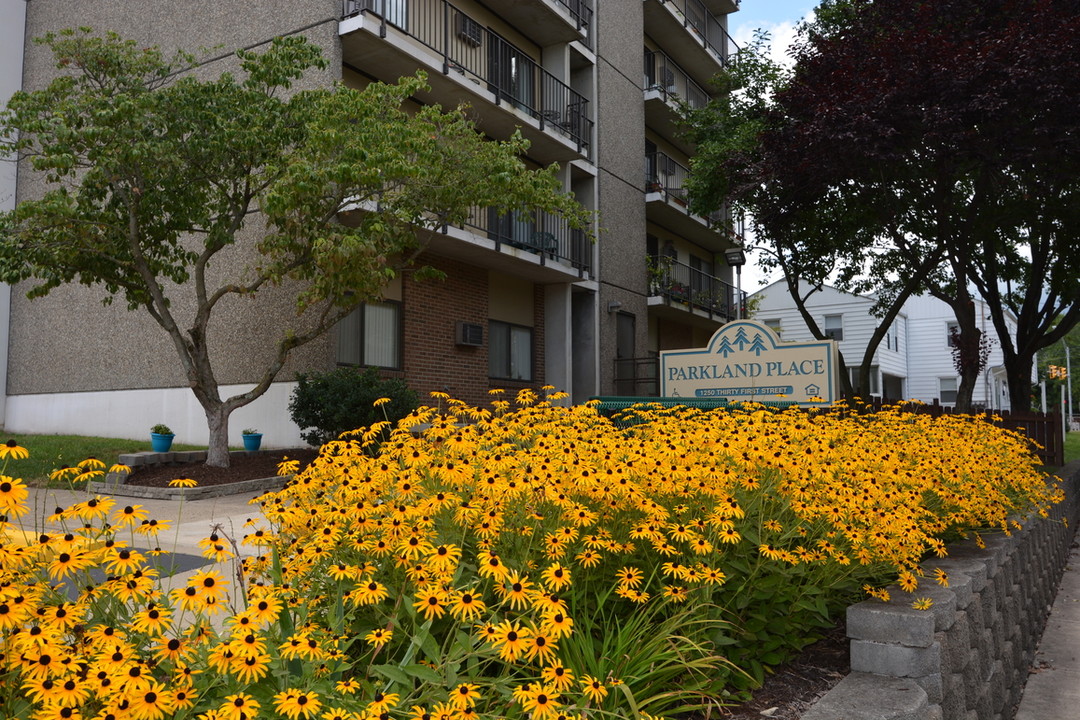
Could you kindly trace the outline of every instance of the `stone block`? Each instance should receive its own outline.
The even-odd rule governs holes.
[[[917,598],[929,598],[934,602],[928,613],[933,614],[935,631],[941,631],[948,630],[955,621],[957,607],[955,594],[950,589],[941,587],[931,582],[924,581],[914,593],[907,593],[894,586],[889,586],[890,598],[889,605],[910,607]]]
[[[853,640],[851,644],[850,659],[852,671],[864,672],[901,678],[913,678],[939,673],[941,664],[940,647],[936,642],[925,648],[919,648],[860,640]]]
[[[940,704],[945,720],[961,720],[966,712],[967,706],[967,691],[963,675],[958,672],[943,676],[943,698]]]
[[[980,593],[987,584],[987,567],[984,559],[973,556],[967,556],[955,557],[951,554],[944,558],[932,558],[921,565],[931,573],[937,568],[944,570],[949,575],[950,587],[953,583],[953,577],[961,574],[967,576],[970,581],[972,593]]]
[[[932,705],[941,705],[944,696],[943,677],[941,673],[936,673],[914,679],[927,694],[928,702]]]
[[[926,720],[931,717],[930,708],[926,693],[913,679],[881,677],[853,671],[802,715],[801,720],[902,720]]]
[[[197,451],[178,451],[173,453],[175,462],[180,463],[200,463],[206,461],[207,452],[205,451],[195,450]]]
[[[864,601],[848,607],[846,625],[848,637],[853,639],[898,644],[911,647],[928,647],[934,640],[934,615],[926,611],[915,610],[909,605],[898,605],[873,601]]]

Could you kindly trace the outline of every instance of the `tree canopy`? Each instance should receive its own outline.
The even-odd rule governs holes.
[[[520,157],[528,144],[517,134],[503,142],[485,140],[459,108],[450,112],[431,105],[407,112],[402,103],[426,86],[422,72],[393,86],[374,82],[361,91],[338,85],[300,90],[291,87],[310,70],[327,66],[318,48],[301,37],[276,38],[264,52],[238,51],[240,72],[207,79],[192,71],[198,59],[182,52],[167,58],[158,48],[141,48],[113,33],[99,35],[84,27],[40,38],[54,53],[59,75],[44,89],[16,93],[0,116],[0,138],[43,180],[43,191],[0,217],[0,279],[10,283],[31,280],[30,297],[42,296],[66,282],[101,286],[105,303],[120,297],[130,309],[147,312],[170,337],[192,389],[207,414],[211,440],[209,463],[226,465],[228,413],[265,393],[293,349],[321,335],[360,303],[378,297],[383,286],[422,252],[418,230],[463,222],[477,205],[506,211],[537,208],[567,217],[573,227],[588,228],[589,216],[562,188],[552,169],[528,170]],[[295,289],[296,312],[304,316],[303,330],[283,332],[270,355],[253,359],[254,389],[222,399],[206,339],[209,318],[225,297],[255,295],[271,285]],[[238,243],[251,245],[250,261],[240,274],[220,280],[218,254]],[[193,311],[186,318],[175,315],[180,296]],[[359,221],[341,222],[341,212],[353,209]]]
[[[1012,408],[1028,408],[1032,362],[1036,351],[1054,342],[1080,318],[1080,277],[1075,246],[1080,149],[1074,111],[1080,96],[1080,67],[1073,47],[1080,25],[1080,4],[1072,0],[937,0],[915,3],[898,0],[836,0],[822,4],[819,22],[803,28],[790,75],[779,77],[738,125],[752,132],[722,139],[721,107],[695,119],[698,137],[708,151],[693,168],[704,200],[714,203],[721,192],[750,208],[760,232],[785,256],[798,247],[804,260],[793,272],[814,274],[813,260],[833,261],[842,283],[856,290],[874,288],[893,298],[909,286],[930,292],[954,307],[964,342],[978,348],[979,334],[969,288],[976,287],[989,304],[1004,353]],[[1014,343],[1007,312],[1015,314],[1019,328]]]

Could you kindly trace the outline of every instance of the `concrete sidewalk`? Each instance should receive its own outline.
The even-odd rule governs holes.
[[[1046,718],[1067,718],[1080,717],[1080,550],[1074,542],[1046,627],[1035,655],[1033,666],[1028,678],[1015,720],[1042,720]]]
[[[166,590],[184,586],[191,575],[200,570],[216,569],[229,579],[235,576],[232,560],[217,563],[203,557],[199,542],[219,528],[236,542],[242,556],[257,555],[257,548],[240,546],[243,536],[255,531],[256,527],[244,527],[250,519],[256,519],[263,528],[268,526],[257,505],[251,505],[248,501],[260,493],[245,494],[194,500],[149,499],[112,496],[115,504],[109,516],[128,505],[142,507],[150,518],[170,523],[155,539],[123,530],[116,533],[118,539],[137,549],[150,550],[157,546],[173,555],[151,560],[159,567],[175,566],[179,571],[168,577],[162,577],[162,587]],[[67,507],[95,496],[83,490],[76,491],[48,488],[30,488],[28,503],[33,511],[13,522],[32,538],[44,531],[56,532],[60,527],[47,521],[57,507]]]

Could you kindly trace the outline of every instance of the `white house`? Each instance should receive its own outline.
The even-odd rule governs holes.
[[[950,405],[955,402],[959,381],[951,353],[950,328],[957,325],[952,309],[945,303],[930,296],[916,296],[906,302],[874,354],[871,369],[871,394],[894,399],[913,399]],[[881,321],[869,312],[875,301],[873,296],[847,293],[829,286],[824,286],[807,300],[807,306],[821,329],[838,342],[839,348],[854,377],[868,342]],[[751,307],[756,304],[755,319],[769,326],[785,340],[802,341],[814,339],[789,294],[787,282],[780,279],[751,295]],[[1002,355],[985,301],[976,298],[976,312],[983,331],[991,340],[990,357],[972,397],[976,405],[996,410],[1009,409]],[[1016,326],[1010,322],[1013,333]]]

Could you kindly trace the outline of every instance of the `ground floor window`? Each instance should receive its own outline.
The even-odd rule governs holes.
[[[388,301],[363,303],[340,322],[338,328],[337,363],[343,365],[372,366],[396,369],[401,367],[402,321],[401,303]]]
[[[942,405],[955,405],[958,393],[958,382],[956,377],[943,377],[939,379],[939,400]]]
[[[531,381],[533,377],[533,328],[492,320],[489,323],[489,376],[496,379]]]

